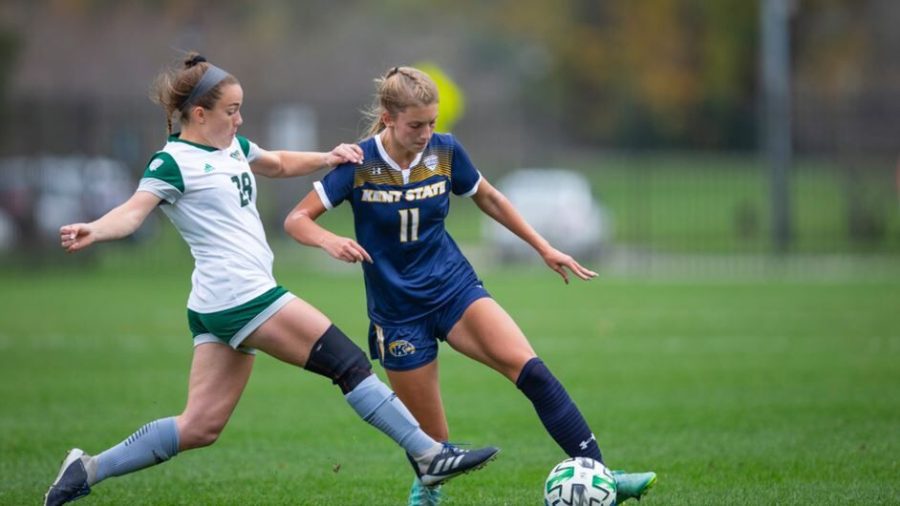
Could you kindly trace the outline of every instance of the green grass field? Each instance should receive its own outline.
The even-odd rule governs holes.
[[[594,429],[610,467],[658,472],[658,487],[640,504],[900,504],[900,315],[900,282],[753,281],[658,282],[602,279],[565,286],[553,274],[500,271],[484,275],[487,287],[517,320],[541,355],[567,387]],[[62,271],[0,276],[0,504],[38,504],[66,449],[76,445],[93,453],[119,442],[145,422],[178,413],[183,407],[191,348],[185,320],[189,268],[137,274],[131,270]],[[100,484],[81,504],[403,504],[412,474],[399,447],[357,418],[329,381],[259,355],[254,375],[230,424],[215,446],[182,454],[164,465]],[[540,505],[542,480],[563,454],[544,432],[526,399],[500,376],[443,348],[441,367],[453,441],[500,445],[504,449],[496,463],[445,486],[445,504]],[[322,309],[361,344],[365,325],[363,284],[357,275],[278,271],[280,282]]]

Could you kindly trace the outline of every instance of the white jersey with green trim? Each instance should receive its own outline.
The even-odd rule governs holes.
[[[189,309],[202,313],[216,312],[243,304],[277,286],[272,272],[273,254],[267,242],[256,204],[256,184],[249,163],[262,152],[257,145],[237,135],[227,149],[219,149],[182,140],[175,136],[170,137],[165,147],[150,159],[137,190],[152,193],[162,199],[161,208],[188,244],[195,262],[192,278],[192,288],[187,305]]]

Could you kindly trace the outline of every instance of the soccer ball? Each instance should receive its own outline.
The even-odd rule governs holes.
[[[546,480],[544,488],[544,494],[545,506],[615,506],[617,491],[616,482],[610,470],[598,461],[585,457],[577,457],[564,460],[553,468]]]

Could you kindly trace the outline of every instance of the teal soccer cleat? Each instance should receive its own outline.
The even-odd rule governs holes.
[[[441,485],[430,487],[423,485],[420,479],[415,478],[411,487],[408,502],[408,506],[438,506],[441,502]]]
[[[612,473],[616,481],[617,491],[617,505],[631,498],[638,500],[649,491],[648,490],[654,486],[657,480],[656,473],[652,472],[634,473],[627,473],[623,471],[613,471]]]

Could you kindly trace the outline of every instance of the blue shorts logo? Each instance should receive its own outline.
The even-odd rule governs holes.
[[[398,340],[393,342],[388,345],[388,351],[392,356],[397,357],[404,357],[415,353],[416,350],[413,344],[407,341],[403,340]]]

